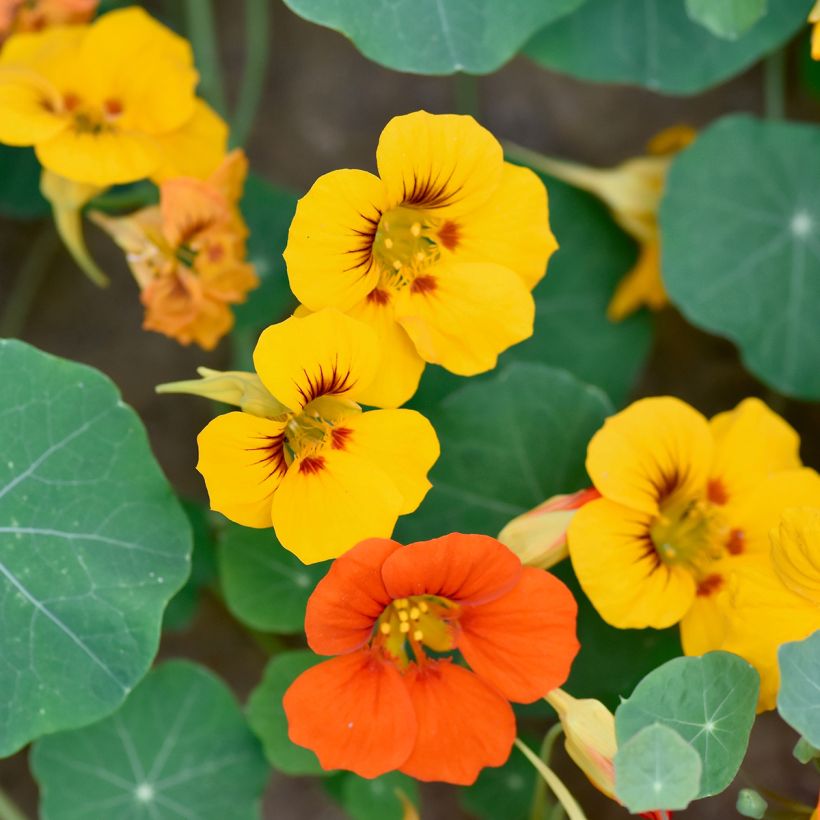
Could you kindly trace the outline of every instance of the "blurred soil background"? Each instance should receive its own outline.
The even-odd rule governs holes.
[[[375,170],[375,148],[381,129],[391,117],[421,108],[437,113],[457,110],[457,80],[398,74],[367,61],[343,36],[303,21],[278,2],[272,4],[271,57],[263,100],[247,150],[253,171],[274,183],[303,193],[320,174],[342,166]],[[113,283],[104,291],[93,286],[61,249],[20,336],[43,350],[97,367],[113,379],[145,423],[155,452],[171,482],[184,497],[207,501],[196,467],[196,435],[212,415],[207,402],[154,394],[155,384],[193,377],[197,365],[228,368],[230,352],[226,343],[210,355],[141,329],[142,309],[122,252],[87,222],[88,246]],[[666,126],[684,122],[702,128],[721,115],[736,111],[761,113],[763,82],[759,67],[710,92],[693,98],[661,96],[634,88],[588,84],[545,71],[524,58],[517,58],[496,74],[478,79],[478,118],[497,136],[549,154],[604,167],[641,153],[649,137]],[[708,415],[730,408],[747,395],[761,396],[797,428],[802,437],[804,462],[820,470],[820,405],[796,402],[774,394],[744,371],[733,345],[692,328],[675,310],[657,314],[654,348],[633,397],[671,393],[686,400]],[[160,657],[192,657],[219,673],[243,701],[258,681],[267,658],[264,652],[212,597],[208,597],[190,629],[164,636]],[[722,797],[702,802],[675,817],[723,820],[733,817],[737,788],[748,785],[770,788],[809,803],[816,794],[817,776],[790,755],[797,737],[774,713],[758,720],[741,777]],[[343,818],[344,814],[315,779],[272,776],[265,800],[263,818]],[[0,219],[0,306],[35,239],[39,226]],[[244,49],[241,3],[218,0],[219,33],[228,84],[239,81]],[[627,812],[597,793],[567,759],[560,743],[554,765],[593,820],[627,818]],[[0,785],[34,818],[38,796],[23,752],[0,763]],[[453,788],[438,785],[423,788],[422,820],[456,820],[470,816],[459,809]],[[805,120],[820,120],[820,102],[798,87],[795,76],[799,42],[791,47],[787,116]],[[171,7],[173,23],[174,4],[145,4],[160,16]]]

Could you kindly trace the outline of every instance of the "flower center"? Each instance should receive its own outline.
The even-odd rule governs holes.
[[[96,134],[114,130],[114,123],[122,116],[124,109],[122,102],[115,98],[106,99],[100,108],[86,104],[79,95],[69,92],[63,95],[63,108],[65,112],[71,115],[74,129],[79,133]]]
[[[379,222],[373,242],[373,254],[385,271],[408,282],[412,281],[419,272],[437,259],[439,250],[436,240],[436,227],[424,211],[413,207],[400,206],[384,213]]]
[[[460,607],[447,599],[430,595],[423,595],[397,599],[387,606],[377,621],[371,641],[372,646],[380,647],[403,667],[413,660],[417,663],[423,663],[426,656],[425,647],[434,652],[447,652],[454,648],[452,624],[458,618]]]
[[[324,466],[321,451],[328,447],[335,450],[345,450],[354,431],[344,425],[344,417],[359,408],[352,402],[348,402],[327,396],[321,396],[311,402],[299,413],[290,418],[282,438],[282,450],[285,463],[288,467],[297,458],[301,459],[303,469],[317,471]]]

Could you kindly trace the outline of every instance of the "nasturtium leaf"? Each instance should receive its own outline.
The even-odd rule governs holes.
[[[225,684],[205,668],[186,661],[170,661],[152,671],[115,714],[91,726],[43,738],[35,744],[30,764],[42,792],[41,817],[45,820],[78,820],[82,818],[121,818],[163,820],[182,817],[200,820],[250,820],[259,816],[258,804],[270,772],[259,744],[247,726],[242,711]]]
[[[278,543],[272,529],[252,529],[228,524],[220,535],[218,553],[219,572],[226,603],[232,614],[245,624],[257,630],[281,633],[297,633],[303,630],[306,603],[315,586],[327,571],[328,563],[305,565]]]
[[[616,713],[616,731],[619,748],[645,727],[655,723],[660,723],[674,730],[698,752],[703,762],[699,798],[722,792],[732,781],[743,759],[754,720],[759,688],[759,675],[748,662],[730,653],[718,651],[699,657],[676,658],[656,669],[640,682],[630,697],[619,706]]]
[[[643,728],[619,748],[614,759],[616,794],[620,801],[634,814],[660,809],[679,810],[686,808],[699,794],[702,764],[698,752],[676,731],[661,723],[654,723]]]
[[[192,528],[194,544],[190,577],[183,588],[171,599],[165,611],[163,622],[163,630],[182,630],[189,626],[196,614],[203,588],[214,583],[217,577],[216,560],[216,550],[212,522],[212,513],[202,505],[191,501],[183,500],[182,504]]]
[[[191,530],[183,512],[152,455],[143,426],[106,377],[91,368],[54,357],[16,340],[0,340],[0,417],[0,685],[0,755],[8,755],[40,735],[91,723],[115,710],[148,669],[157,649],[163,608],[185,580],[190,569]]]
[[[590,484],[584,469],[586,445],[612,409],[607,397],[600,390],[581,382],[568,373],[539,364],[511,363],[480,383],[468,384],[445,398],[429,415],[441,443],[441,456],[430,475],[433,486],[417,512],[399,520],[396,538],[407,543],[454,531],[496,535],[510,519],[556,494],[572,492]]]
[[[490,767],[483,769],[475,783],[471,786],[459,789],[459,803],[468,814],[481,820],[496,820],[500,818],[507,820],[526,820],[530,817],[532,800],[536,777],[535,769],[520,752],[514,747],[507,762],[502,767]]]
[[[803,398],[820,399],[820,325],[816,308],[820,301],[820,189],[813,182],[820,174],[820,127],[758,120],[745,116],[730,116],[711,127],[678,157],[671,168],[660,213],[664,280],[671,299],[694,324],[735,341],[749,370],[779,391]]]
[[[777,699],[778,712],[785,721],[801,734],[807,743],[816,748],[820,748],[820,629],[802,641],[785,643],[778,650],[781,683]]]
[[[267,665],[262,680],[250,696],[247,706],[247,718],[252,729],[262,742],[267,759],[274,768],[289,775],[319,775],[325,773],[313,752],[291,742],[288,736],[288,725],[282,702],[286,690],[301,673],[325,659],[308,650],[294,650],[278,654]]]
[[[759,793],[752,789],[748,788],[743,788],[738,793],[736,804],[736,809],[739,814],[745,817],[753,818],[755,820],[761,820],[765,817],[768,806],[766,801]]]
[[[810,0],[777,0],[771,3],[768,13],[760,19],[739,39],[732,42],[715,36],[689,17],[683,0],[588,0],[579,10],[542,30],[526,47],[526,53],[542,65],[580,78],[597,82],[637,84],[660,92],[684,94],[698,93],[740,72],[784,42],[805,23],[811,4]],[[712,0],[715,6],[725,4],[729,0]]]
[[[728,40],[734,40],[743,34],[767,12],[767,0],[722,0],[718,3],[713,0],[686,0],[686,10],[690,18],[703,26],[713,34]]]
[[[345,775],[341,792],[341,801],[346,814],[353,820],[404,820],[406,800],[418,809],[420,798],[418,787],[413,779],[399,772],[392,772],[370,780],[351,774]]]
[[[365,56],[378,63],[397,70],[421,74],[451,74],[458,71],[481,74],[493,72],[510,59],[534,33],[544,26],[577,8],[584,0],[480,0],[334,0],[285,0],[286,5],[297,14],[312,22],[329,27],[348,36]]]
[[[550,260],[547,275],[533,291],[536,307],[534,332],[531,338],[511,348],[500,357],[500,366],[517,361],[537,362],[567,370],[582,381],[601,388],[617,406],[624,404],[648,355],[652,334],[652,319],[647,311],[642,311],[620,322],[611,322],[606,315],[606,308],[618,283],[636,261],[635,244],[617,227],[603,205],[591,195],[549,177],[543,176],[549,192],[551,226],[560,243],[559,249]],[[427,366],[419,390],[410,405],[425,411],[448,393],[480,377],[463,378],[448,373],[439,367]]]
[[[0,145],[0,214],[17,219],[32,219],[50,215],[51,207],[40,192],[41,167],[32,149]]]

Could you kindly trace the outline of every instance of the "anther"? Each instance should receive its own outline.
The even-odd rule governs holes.
[[[415,254],[415,260],[419,262],[423,262],[425,258],[425,254],[420,251]]]
[[[415,621],[419,619],[421,613],[419,607],[414,606],[410,611],[410,619]]]
[[[418,221],[412,224],[410,230],[411,234],[415,237],[419,237],[421,234],[421,225]]]
[[[398,614],[399,618],[402,623],[407,622],[409,618],[408,612],[406,610],[402,610],[398,612]]]
[[[423,637],[423,631],[418,629],[414,631],[413,635],[413,639],[418,642],[422,641]]]
[[[394,260],[393,266],[396,271],[400,271],[402,267],[402,263],[398,260]]]
[[[404,609],[408,608],[409,604],[407,598],[400,598],[402,599],[397,599],[393,602],[393,606],[398,610]]]
[[[410,627],[409,623],[405,622],[401,622],[399,625],[399,629],[402,634],[406,634],[410,631]]]
[[[429,607],[427,603],[424,601],[420,601],[418,605],[422,613],[426,613],[429,611]]]
[[[392,239],[388,237],[384,239],[384,244],[385,248],[390,249],[392,248],[394,243]]]
[[[391,630],[391,624],[388,622],[383,622],[380,626],[380,630],[382,634],[386,635],[390,634]]]

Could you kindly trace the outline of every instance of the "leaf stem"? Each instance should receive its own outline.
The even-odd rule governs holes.
[[[271,25],[269,11],[269,0],[245,0],[245,33],[246,55],[243,75],[231,130],[231,143],[235,146],[242,146],[246,144],[253,127],[262,94],[269,57],[269,42]]]
[[[517,737],[514,742],[516,746],[526,757],[556,796],[570,820],[587,820],[586,816],[572,795],[564,784],[551,768],[544,763],[531,749]]]
[[[786,58],[785,49],[781,48],[768,55],[764,62],[764,110],[766,118],[772,120],[783,119],[785,115],[785,100]]]
[[[50,220],[43,224],[35,237],[30,250],[12,284],[8,298],[0,316],[0,337],[12,338],[19,337],[24,329],[37,295],[53,260],[61,246],[61,242]],[[0,814],[0,820],[4,817]]]
[[[219,114],[224,115],[226,108],[226,100],[214,16],[213,0],[185,0],[186,24],[195,55],[196,65],[200,75],[200,93]]]
[[[27,816],[8,796],[3,789],[0,789],[0,820],[28,820]]]
[[[531,820],[542,820],[544,812],[547,807],[547,788],[546,783],[543,778],[537,778],[535,786],[531,806],[530,816]],[[555,743],[563,731],[563,727],[559,720],[546,733],[543,739],[540,751],[540,759],[547,765],[549,764]]]

